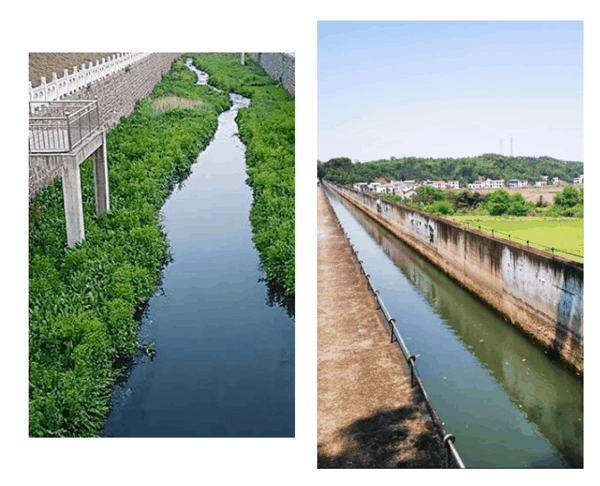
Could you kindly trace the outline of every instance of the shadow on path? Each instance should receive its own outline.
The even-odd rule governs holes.
[[[431,429],[416,435],[410,431],[410,422],[419,410],[415,406],[403,406],[395,409],[379,409],[370,417],[358,420],[339,433],[341,437],[347,445],[342,452],[334,456],[325,455],[322,450],[322,445],[318,445],[318,468],[445,468],[445,454],[442,443]]]

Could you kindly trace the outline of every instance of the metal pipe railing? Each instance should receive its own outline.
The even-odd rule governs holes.
[[[360,272],[365,276],[369,290],[374,294],[379,307],[391,330],[391,343],[397,342],[410,369],[411,375],[411,387],[418,386],[425,400],[428,410],[446,450],[447,468],[452,467],[452,460],[457,467],[462,469],[466,468],[454,444],[456,438],[446,430],[445,426],[428,396],[422,379],[415,365],[415,362],[419,355],[411,355],[396,326],[395,319],[391,316],[379,294],[379,290],[374,285],[369,274],[364,270],[363,261],[358,257],[359,253],[355,248],[340,222],[335,212],[332,208],[338,226],[349,244],[351,251],[359,265]]]

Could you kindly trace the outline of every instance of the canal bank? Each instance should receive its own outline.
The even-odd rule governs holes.
[[[417,388],[411,388],[410,371],[396,345],[391,344],[387,327],[345,238],[337,223],[336,217],[322,189],[318,190],[318,468],[428,467],[445,467],[446,457],[442,443],[437,437],[423,400]]]
[[[102,436],[155,437],[293,437],[295,416],[294,399],[294,331],[293,306],[274,305],[269,298],[270,289],[262,272],[260,258],[252,242],[252,228],[248,216],[252,202],[252,190],[246,183],[245,147],[239,139],[236,118],[238,110],[248,107],[250,99],[231,93],[232,107],[219,116],[219,126],[211,143],[197,158],[190,175],[170,197],[160,212],[174,260],[163,271],[160,292],[150,299],[140,328],[144,339],[156,343],[156,354],[150,358],[139,359],[127,378],[120,382],[112,399],[111,412],[102,431]],[[206,78],[199,73],[199,82]]]
[[[512,326],[389,231],[345,198],[329,193],[330,201],[344,229],[350,237],[365,267],[411,352],[419,356],[416,364],[430,398],[449,431],[456,436],[456,443],[466,467],[520,468],[525,467],[583,467],[583,384],[535,346]]]
[[[326,182],[327,186],[350,201],[400,238],[496,311],[551,356],[560,359],[575,375],[582,376],[583,370],[583,264],[566,260],[520,244],[496,238],[481,232],[460,226],[443,218],[361,192],[336,184]]]

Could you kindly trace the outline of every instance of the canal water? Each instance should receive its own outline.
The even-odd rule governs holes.
[[[295,433],[294,378],[295,358],[294,303],[281,298],[264,277],[259,256],[253,244],[249,213],[252,202],[252,191],[246,184],[245,148],[237,136],[236,113],[250,103],[249,99],[231,93],[233,107],[219,116],[219,126],[212,142],[197,158],[190,175],[168,199],[161,212],[173,259],[164,269],[160,289],[149,301],[140,325],[141,341],[156,343],[155,356],[137,356],[128,376],[118,384],[111,399],[111,410],[101,435],[107,437],[292,437]]]
[[[583,467],[583,387],[581,381],[573,377],[489,309],[388,231],[350,203],[334,194],[326,192],[339,219],[351,239],[391,315],[396,319],[396,324],[411,354],[419,355],[416,366],[423,379],[427,392],[449,433],[456,436],[456,446],[466,466],[475,468],[566,467]]]

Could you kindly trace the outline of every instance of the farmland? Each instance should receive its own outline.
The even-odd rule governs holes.
[[[551,252],[550,248],[555,248],[556,255],[582,262],[584,258],[579,258],[569,254],[558,252],[559,250],[578,255],[583,255],[583,219],[565,218],[519,217],[510,217],[506,216],[498,217],[482,215],[456,216],[448,218],[458,223],[466,225],[472,228],[491,234],[493,228],[495,236],[508,239],[509,234],[510,239],[519,243],[526,244],[529,239],[529,246]]]

